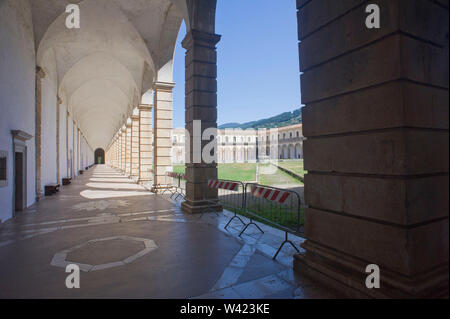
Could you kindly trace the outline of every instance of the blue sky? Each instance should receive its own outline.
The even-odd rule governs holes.
[[[223,36],[218,45],[218,125],[233,122],[247,122],[273,116],[288,111],[292,111],[300,107],[300,96],[298,44],[295,0],[218,0],[216,19],[216,33]],[[181,42],[186,33],[184,23],[178,39],[175,56],[174,79],[176,86],[174,90],[174,127],[184,127],[185,123],[184,100],[184,62],[185,51],[181,46]]]

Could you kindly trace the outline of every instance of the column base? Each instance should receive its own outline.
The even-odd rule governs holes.
[[[40,194],[36,194],[36,196],[35,201],[38,202],[43,198],[44,198],[44,194],[42,193],[38,193]]]
[[[212,205],[208,205],[205,201],[191,201],[187,200],[181,204],[181,208],[184,213],[193,214],[197,214],[214,211],[217,212],[221,212],[223,211],[223,207],[219,204]]]
[[[376,289],[368,289],[365,284],[365,280],[368,275],[365,271],[367,263],[359,259],[327,247],[306,240],[301,246],[307,251],[294,255],[293,265],[294,270],[313,279],[334,290],[339,295],[350,298],[395,298],[399,299],[414,298],[448,298],[449,292],[448,279],[449,281],[449,268],[447,264],[414,278],[384,270],[380,264],[380,288]]]
[[[154,181],[150,179],[139,179],[138,177],[137,182],[139,184],[146,184],[151,183]]]

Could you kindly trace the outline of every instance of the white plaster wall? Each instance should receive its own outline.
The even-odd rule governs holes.
[[[45,185],[51,184],[57,182],[57,148],[56,144],[57,134],[57,78],[55,60],[54,56],[50,51],[42,66],[46,74],[45,78],[41,81],[42,95],[42,142],[41,165],[41,182],[42,192],[44,192]]]
[[[79,136],[78,127],[77,123],[74,123],[75,128],[74,131],[74,141],[75,139],[74,152],[75,156],[74,157],[74,176],[78,176],[79,174]]]
[[[63,102],[60,106],[60,124],[59,145],[60,161],[59,165],[60,169],[60,175],[61,179],[66,177],[68,176],[67,167],[67,141],[66,137],[67,127],[66,125],[67,111],[66,99],[64,97]]]
[[[73,164],[74,170],[73,175],[74,177],[78,176],[78,151],[77,147],[78,139],[78,134],[76,122],[74,122],[73,137],[74,142],[73,147]]]
[[[0,150],[8,151],[8,187],[0,187],[0,219],[4,221],[12,217],[14,180],[13,169],[13,148],[11,130],[22,130],[32,135],[35,135],[35,57],[34,43],[32,27],[31,9],[28,0],[1,0],[0,5],[0,112]],[[29,207],[35,200],[35,142],[34,138],[27,142],[27,203]]]
[[[73,120],[71,116],[69,114],[68,119],[68,133],[69,137],[68,141],[68,145],[69,153],[68,151],[69,161],[69,169],[68,176],[72,177],[73,176],[73,172],[72,171],[74,166],[73,165]]]

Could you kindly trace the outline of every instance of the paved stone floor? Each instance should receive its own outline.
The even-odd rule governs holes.
[[[292,254],[296,251],[286,245],[276,262],[271,257],[285,235],[280,231],[264,225],[265,234],[261,234],[255,229],[241,238],[237,236],[242,226],[239,222],[232,223],[228,230],[223,229],[231,214],[227,211],[222,214],[188,215],[181,213],[179,204],[161,196],[153,194],[108,166],[100,165],[94,167],[65,187],[56,195],[44,199],[0,226],[0,298],[335,298],[333,294],[307,279],[294,274],[292,270]],[[81,289],[67,289],[65,285],[66,276],[65,265],[77,263],[81,270]],[[302,238],[293,237],[298,246]]]

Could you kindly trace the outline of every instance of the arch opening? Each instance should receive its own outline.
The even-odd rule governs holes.
[[[99,148],[95,150],[95,164],[105,164],[105,151],[101,148]]]

